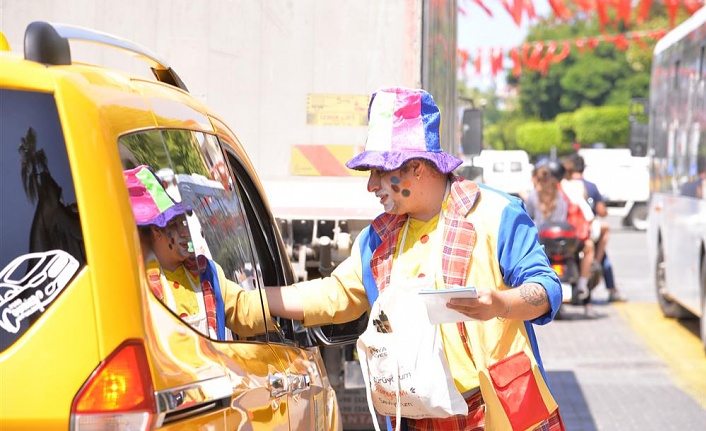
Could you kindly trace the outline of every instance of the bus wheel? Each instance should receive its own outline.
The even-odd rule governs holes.
[[[637,230],[643,231],[647,229],[648,221],[647,223],[648,209],[646,203],[635,203],[626,217],[626,224],[633,227]]]
[[[692,317],[693,315],[680,305],[669,298],[666,280],[666,274],[663,247],[660,243],[658,253],[655,277],[656,293],[659,306],[665,317],[672,318],[683,318]]]

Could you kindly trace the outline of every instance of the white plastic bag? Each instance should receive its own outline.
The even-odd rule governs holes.
[[[375,411],[386,416],[396,416],[399,429],[400,417],[415,418],[439,418],[468,413],[467,404],[455,386],[444,353],[440,327],[430,324],[424,301],[418,293],[421,288],[430,288],[430,283],[421,278],[389,285],[380,295],[373,305],[367,329],[360,337],[357,344],[358,353],[366,386],[366,393],[374,424],[378,430]],[[382,327],[389,328],[390,332],[382,332],[374,320],[383,320],[386,315],[388,322]]]

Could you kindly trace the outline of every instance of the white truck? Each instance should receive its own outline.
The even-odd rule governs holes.
[[[649,198],[649,181],[648,158],[632,156],[629,148],[583,148],[578,150],[578,154],[583,157],[585,163],[584,178],[596,184],[605,201],[609,214],[622,217],[623,225],[632,227],[638,230],[645,230],[647,226],[647,202]]]
[[[20,38],[29,22],[40,20],[84,26],[120,35],[165,55],[191,92],[200,97],[235,127],[265,188],[269,202],[289,249],[295,271],[301,280],[320,273],[327,274],[348,255],[355,235],[383,210],[377,200],[366,189],[367,175],[345,169],[344,162],[363,149],[366,137],[367,111],[370,94],[377,88],[385,86],[423,87],[432,94],[442,113],[442,148],[458,155],[456,80],[456,1],[404,0],[271,0],[263,1],[241,0],[195,2],[177,0],[165,2],[116,2],[107,0],[27,3],[23,0],[1,0],[0,5],[0,28],[10,39],[10,46],[23,46]],[[363,392],[338,391],[345,429],[368,428],[370,419]],[[88,47],[71,51],[90,60],[138,73],[144,66],[122,63]],[[353,349],[324,352],[333,386],[343,376],[341,354],[351,361]]]

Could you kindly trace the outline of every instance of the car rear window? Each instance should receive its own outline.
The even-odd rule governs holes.
[[[65,143],[53,94],[0,89],[0,327],[0,353],[9,347],[40,318],[79,270],[86,264],[85,251],[74,187],[66,151]]]

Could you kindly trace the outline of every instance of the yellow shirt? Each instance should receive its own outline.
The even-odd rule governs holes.
[[[362,263],[357,239],[352,248],[351,256],[340,264],[329,277],[298,283],[297,286],[304,305],[304,326],[312,326],[335,323],[344,323],[353,320],[370,309],[362,280]],[[428,255],[432,252],[438,221],[437,216],[427,222],[411,219],[402,253],[395,254],[391,277],[409,278],[417,276],[425,271],[437,271],[437,280],[442,279],[441,270],[441,255],[437,256],[436,261],[432,263]],[[441,324],[441,330],[444,348],[457,389],[462,393],[478,387],[479,383],[475,366],[468,356],[461,341],[456,324]],[[402,234],[399,235],[397,248],[399,251]],[[420,239],[425,235],[429,236],[425,242]]]
[[[437,235],[443,234],[443,229],[437,230],[439,215],[426,222],[421,221],[410,218],[405,244],[401,244],[404,235],[400,234],[397,247],[398,251],[402,247],[401,253],[396,255],[392,269],[392,277],[398,279],[415,278],[427,271],[431,272],[436,271],[437,289],[444,278],[441,273],[441,256],[430,256],[433,250]],[[454,382],[459,392],[464,393],[479,386],[477,372],[462,343],[456,323],[440,325],[444,349]]]
[[[185,268],[183,265],[179,265],[175,271],[170,271],[163,269],[164,276],[175,300],[176,308],[176,314],[180,316],[193,316],[199,314],[200,309],[197,296],[194,289],[198,287],[200,282],[198,278],[194,278]]]

